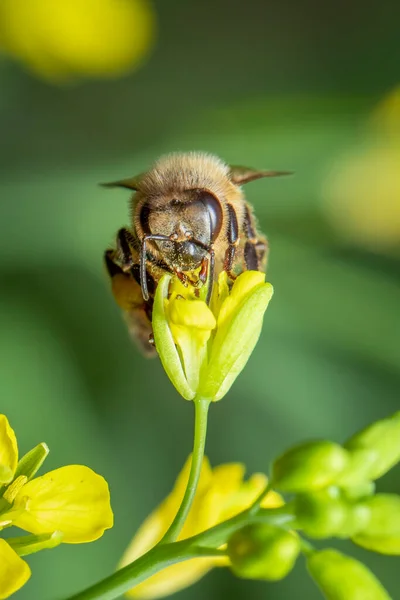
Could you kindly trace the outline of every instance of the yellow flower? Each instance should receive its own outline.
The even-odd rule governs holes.
[[[154,13],[148,0],[70,0],[66,1],[42,0],[3,0],[0,4],[0,48],[23,63],[31,70],[47,80],[60,81],[88,76],[99,77],[109,77],[118,76],[135,68],[147,53],[152,41],[154,29]]]
[[[237,514],[250,506],[266,485],[267,479],[264,474],[254,474],[244,482],[244,466],[238,463],[224,464],[212,469],[207,458],[204,457],[200,479],[195,498],[188,517],[177,540],[182,540],[197,534]],[[147,518],[138,531],[124,555],[120,567],[127,565],[153,547],[159,542],[169,527],[181,503],[187,483],[191,461],[190,456],[180,473],[171,493]],[[228,559],[219,557],[196,558],[169,567],[146,580],[127,593],[128,597],[148,599],[163,597],[193,584],[215,566],[228,566]],[[277,507],[283,504],[281,497],[274,492],[270,492],[262,502],[262,507]]]
[[[113,519],[107,482],[88,467],[77,465],[63,467],[31,480],[49,452],[46,444],[40,444],[18,462],[18,448],[15,434],[4,415],[0,415],[0,531],[5,527],[14,525],[35,535],[4,540],[0,538],[0,599],[6,598],[19,589],[30,578],[30,568],[21,556],[46,548],[50,548],[62,543],[82,543],[92,541],[98,538],[113,525]]]
[[[225,395],[238,375],[244,367],[256,344],[261,331],[264,313],[272,296],[273,290],[271,284],[265,282],[265,275],[257,271],[245,271],[236,279],[230,291],[225,272],[221,273],[209,306],[202,300],[197,298],[192,287],[185,288],[176,278],[166,275],[160,280],[156,293],[153,311],[153,328],[156,347],[165,370],[178,391],[185,399],[192,400],[196,396],[218,401]]]

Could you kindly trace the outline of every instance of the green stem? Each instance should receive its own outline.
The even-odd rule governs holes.
[[[167,531],[159,543],[164,544],[172,542],[176,540],[183,527],[193,502],[197,488],[201,472],[203,461],[205,446],[207,426],[207,419],[210,400],[202,397],[194,398],[195,414],[194,440],[191,467],[187,485],[182,502],[172,523]]]
[[[113,600],[119,597],[151,576],[171,565],[193,558],[203,557],[224,556],[225,554],[219,550],[207,548],[201,548],[192,546],[185,541],[171,544],[158,545],[129,565],[121,569],[112,575],[101,581],[84,591],[70,598],[69,600]]]
[[[153,575],[171,565],[194,558],[224,556],[224,552],[216,548],[210,548],[205,546],[220,546],[225,543],[233,533],[248,523],[267,522],[279,526],[288,525],[295,517],[284,506],[276,509],[260,509],[256,515],[249,518],[248,511],[246,510],[232,518],[190,538],[170,544],[158,545],[130,564],[84,591],[67,600],[114,600]]]
[[[269,492],[271,491],[272,487],[270,482],[268,482],[266,486],[255,500],[248,510],[249,514],[252,515],[256,513],[260,506],[262,502]]]
[[[249,509],[245,510],[232,518],[188,539],[197,546],[213,546],[218,547],[226,543],[233,533],[240,529],[245,525],[256,523],[268,523],[274,525],[283,527],[289,525],[295,518],[289,505],[286,505],[281,507],[268,509],[259,509],[256,514],[250,514]]]

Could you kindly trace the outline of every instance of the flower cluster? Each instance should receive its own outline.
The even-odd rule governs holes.
[[[48,447],[43,443],[38,445],[19,460],[16,436],[5,415],[0,415],[0,530],[14,525],[32,534],[31,535],[4,539],[0,538],[0,599],[7,598],[25,584],[31,573],[29,566],[21,557],[47,548],[54,547],[61,543],[81,543],[93,541],[102,536],[105,530],[113,526],[113,515],[110,504],[109,490],[106,481],[87,467],[79,465],[64,466],[39,477],[33,478],[48,454]]]
[[[192,286],[184,287],[177,278],[165,275],[158,284],[153,309],[153,328],[156,347],[166,372],[180,394],[189,401],[199,396],[217,402],[227,393],[235,379],[244,367],[254,348],[261,332],[264,314],[273,293],[272,285],[265,282],[265,274],[257,271],[244,271],[229,289],[226,272],[222,272],[214,288],[210,308],[202,298],[196,297],[196,291]]]
[[[280,490],[296,494],[293,503],[299,529],[312,538],[325,538],[329,537],[350,538],[356,543],[368,549],[387,554],[400,554],[400,497],[393,494],[374,494],[375,488],[374,482],[400,461],[400,412],[373,424],[351,438],[342,446],[333,442],[320,441],[303,444],[288,451],[275,461],[272,467],[272,479],[275,487]]]
[[[374,480],[381,476],[400,460],[400,412],[391,417],[373,424],[347,441],[344,446],[325,440],[305,443],[290,449],[272,463],[271,483],[276,489],[295,495],[288,506],[294,517],[291,528],[311,538],[322,539],[334,537],[351,539],[356,543],[370,550],[386,554],[400,554],[400,497],[393,494],[374,494]],[[253,579],[277,580],[288,574],[303,546],[307,557],[308,570],[327,597],[337,600],[350,600],[367,597],[376,600],[389,600],[387,593],[372,573],[361,563],[334,550],[328,549],[317,552],[307,541],[305,547],[298,533],[269,525],[250,525],[235,534],[229,541],[228,548],[233,572],[238,576]]]
[[[330,548],[316,550],[304,537],[322,539],[334,537],[351,540],[367,549],[384,554],[400,555],[400,497],[393,494],[374,494],[374,481],[400,461],[400,412],[375,423],[355,435],[342,446],[326,440],[305,443],[290,449],[272,462],[270,484],[266,487],[267,477],[258,473],[243,482],[244,468],[239,464],[227,464],[211,469],[207,459],[203,460],[199,486],[188,517],[178,539],[202,545],[204,539],[224,552],[220,555],[192,559],[165,568],[130,590],[127,595],[132,598],[151,599],[166,596],[192,584],[214,567],[221,566],[230,568],[235,575],[245,579],[276,581],[286,577],[293,567],[300,553],[305,553],[308,571],[326,597],[338,600],[357,600],[364,597],[373,600],[391,600],[386,590],[366,566],[353,558]],[[159,544],[171,524],[183,498],[188,480],[191,461],[189,457],[171,493],[150,515],[141,526],[124,555],[121,566],[128,565]],[[225,535],[222,529],[217,538],[207,536],[207,531],[218,524],[228,524]],[[286,505],[281,496],[270,488],[290,494],[290,501]],[[230,518],[240,518],[239,524],[232,534]]]
[[[147,53],[152,41],[154,30],[154,15],[148,0],[69,0],[65,2],[55,2],[51,0],[3,0],[0,4],[0,49],[12,56],[41,77],[54,82],[61,82],[82,77],[112,77],[121,75],[135,68]]]

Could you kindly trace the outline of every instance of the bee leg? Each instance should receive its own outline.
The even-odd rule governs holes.
[[[215,262],[215,252],[213,248],[210,248],[210,257],[208,261],[208,272],[209,270],[208,277],[208,286],[206,300],[207,305],[209,305],[211,300],[214,282]]]
[[[225,253],[224,265],[224,269],[227,273],[231,280],[235,280],[236,276],[232,271],[236,250],[239,243],[239,230],[237,216],[235,210],[228,202],[227,206],[229,214],[228,230],[227,234],[228,240],[228,247]]]
[[[245,213],[243,226],[246,238],[246,241],[244,250],[244,254],[247,270],[265,270],[268,248],[268,241],[264,238],[258,238],[253,216],[247,204],[245,205]]]
[[[127,229],[123,228],[118,231],[117,236],[117,250],[122,260],[122,271],[129,271],[134,263],[132,255],[132,251],[131,246],[134,239],[131,233]]]

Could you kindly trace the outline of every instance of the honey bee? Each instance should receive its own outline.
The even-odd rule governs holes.
[[[106,250],[105,261],[112,284],[113,293],[117,303],[122,309],[130,332],[146,355],[153,355],[151,322],[153,301],[157,283],[166,271],[175,274],[185,286],[191,285],[198,288],[208,283],[207,298],[208,303],[212,292],[212,284],[223,268],[232,282],[244,270],[265,270],[268,251],[267,239],[259,233],[252,208],[246,200],[240,186],[256,179],[290,174],[286,171],[264,171],[238,166],[229,166],[216,157],[205,153],[192,152],[170,154],[160,158],[149,171],[134,177],[104,184],[107,187],[120,187],[135,191],[131,199],[131,227],[118,230],[115,249]]]

